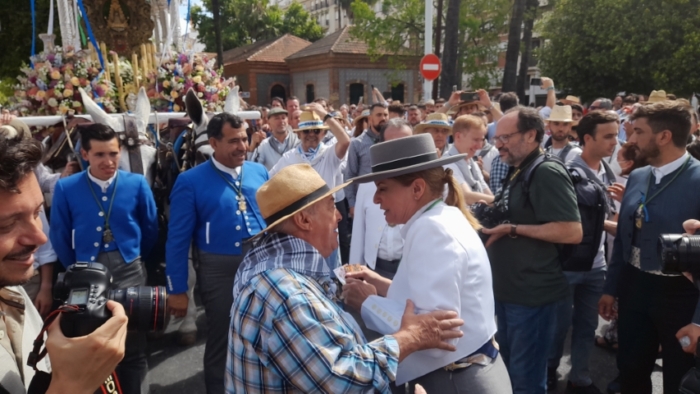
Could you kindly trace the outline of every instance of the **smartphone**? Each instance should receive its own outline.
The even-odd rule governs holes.
[[[543,83],[542,82],[541,78],[537,77],[533,77],[532,79],[531,77],[530,84],[532,86],[539,86]]]
[[[374,90],[375,86],[373,85],[371,85],[372,90]]]
[[[457,90],[457,85],[453,85],[452,88],[452,92],[458,91]]]
[[[358,99],[358,104],[357,104],[358,106],[363,104],[363,96],[360,96],[359,101]]]
[[[460,100],[469,102],[472,101],[478,101],[479,97],[478,93],[474,92],[464,92],[460,94]]]

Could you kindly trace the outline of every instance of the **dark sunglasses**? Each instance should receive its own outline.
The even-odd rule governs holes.
[[[320,134],[322,130],[320,129],[304,129],[306,130],[302,130],[303,134],[310,134],[308,133],[312,132],[317,135],[319,135]]]

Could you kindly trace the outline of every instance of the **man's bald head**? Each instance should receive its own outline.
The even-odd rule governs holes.
[[[413,130],[411,126],[405,119],[399,118],[395,118],[388,121],[380,133],[382,141],[388,141],[413,135]]]

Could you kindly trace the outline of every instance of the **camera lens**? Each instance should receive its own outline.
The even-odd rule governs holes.
[[[122,289],[110,290],[108,298],[122,304],[125,310],[129,320],[127,329],[143,332],[150,332],[163,330],[165,324],[166,298],[166,291],[164,286],[139,286]]]
[[[659,238],[658,245],[660,257],[662,264],[662,271],[670,273],[690,272],[697,271],[694,267],[694,261],[700,260],[700,236],[696,235],[662,234]]]

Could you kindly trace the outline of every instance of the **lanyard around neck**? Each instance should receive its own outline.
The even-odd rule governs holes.
[[[119,179],[118,174],[115,177],[114,184],[114,188],[110,200],[108,211],[106,213],[94,190],[91,183],[92,183],[86,170],[86,179],[88,183],[88,186],[100,210],[103,214],[105,218],[105,230],[110,229],[109,222],[116,193],[118,180]]]
[[[223,172],[216,167],[212,159],[210,162],[212,167],[219,176],[232,188],[239,198],[242,196],[243,171],[243,168],[241,167],[240,175],[238,177],[238,181],[241,186],[239,187],[233,183],[225,176]]]
[[[645,218],[645,222],[648,223],[649,221],[649,215],[647,205],[666,188],[677,179],[680,174],[685,170],[690,160],[690,156],[688,156],[683,164],[670,181],[667,183],[647,199],[647,196],[651,187],[652,178],[653,174],[653,169],[650,169],[647,188],[645,193],[642,193],[642,195],[639,207],[643,210]]]

